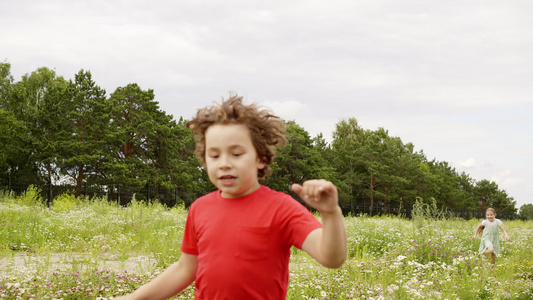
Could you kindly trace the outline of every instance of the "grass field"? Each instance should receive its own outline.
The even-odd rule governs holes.
[[[51,207],[43,205],[37,190],[29,189],[25,194],[17,197],[0,193],[0,299],[107,299],[130,292],[155,276],[180,257],[179,244],[182,237],[187,211],[181,207],[167,208],[159,204],[133,201],[128,207],[121,207],[104,199],[81,200],[67,195],[60,196]],[[288,299],[533,299],[533,221],[502,221],[511,238],[510,243],[501,238],[501,255],[493,268],[488,264],[484,265],[476,252],[480,239],[470,240],[478,220],[449,219],[421,208],[412,220],[395,217],[345,217],[349,241],[349,259],[341,269],[331,270],[319,266],[302,251],[294,249],[291,260]],[[193,299],[195,290],[192,286],[173,299]]]

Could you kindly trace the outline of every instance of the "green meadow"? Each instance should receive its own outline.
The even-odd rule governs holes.
[[[180,247],[187,211],[184,207],[169,208],[157,203],[148,203],[134,200],[125,208],[103,198],[81,199],[65,194],[56,198],[52,206],[44,205],[37,190],[30,188],[22,195],[0,194],[0,299],[109,299],[129,292],[156,276],[180,256]],[[291,260],[289,289],[287,299],[533,299],[533,221],[502,221],[511,238],[510,243],[501,238],[501,254],[494,267],[483,263],[476,251],[479,245],[479,239],[472,241],[473,230],[480,220],[464,220],[447,217],[423,203],[419,203],[411,220],[395,216],[346,216],[345,221],[348,234],[349,258],[341,269],[332,270],[321,267],[302,251],[294,249]],[[173,299],[193,299],[195,287],[191,286]]]

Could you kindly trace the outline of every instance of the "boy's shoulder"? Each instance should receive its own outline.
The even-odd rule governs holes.
[[[193,202],[191,206],[199,206],[215,204],[219,203],[221,200],[228,201],[255,201],[266,202],[270,204],[279,203],[286,203],[287,201],[299,203],[292,196],[284,192],[279,191],[275,190],[263,185],[261,185],[257,190],[250,194],[239,198],[227,199],[229,198],[222,198],[221,195],[220,190],[216,190],[198,198]]]
[[[197,198],[193,203],[193,204],[201,200],[201,201],[205,201],[216,198],[218,193],[219,194],[220,194],[220,190],[216,190],[211,192],[210,192]]]
[[[258,192],[268,196],[269,197],[271,197],[271,199],[287,198],[292,198],[290,195],[284,192],[278,191],[266,186],[262,185],[261,185],[259,189],[256,191]]]
[[[259,189],[250,195],[253,198],[259,201],[268,202],[269,204],[273,204],[277,202],[284,203],[288,201],[297,203],[298,201],[296,200],[290,195],[284,192],[275,190],[267,186],[261,185]]]

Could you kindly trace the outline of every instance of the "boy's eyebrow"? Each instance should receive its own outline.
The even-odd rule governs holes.
[[[234,144],[236,145],[230,145],[226,147],[221,147],[224,148],[229,148],[231,150],[238,149],[236,148],[242,149],[246,148],[245,147],[239,144]],[[220,149],[220,147],[210,147],[206,148],[206,151],[219,151]]]

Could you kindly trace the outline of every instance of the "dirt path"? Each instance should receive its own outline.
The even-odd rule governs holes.
[[[156,261],[152,257],[142,256],[120,257],[116,255],[104,254],[95,256],[90,253],[50,253],[46,254],[28,253],[17,253],[11,256],[0,256],[0,276],[26,271],[31,269],[56,271],[54,270],[73,270],[73,271],[90,269],[109,270],[117,272],[121,272],[125,270],[129,272],[138,274],[148,272],[154,272]]]
[[[74,252],[67,253],[18,253],[8,256],[0,256],[0,279],[11,274],[29,273],[38,274],[50,274],[57,270],[74,272],[88,270],[110,270],[116,272],[122,272],[126,270],[130,273],[136,274],[153,273],[157,270],[155,258],[147,256],[138,256],[120,257],[119,255],[103,254],[94,255],[90,253]],[[305,257],[293,258],[290,264],[290,269],[315,268],[321,268],[316,262],[312,261]]]

